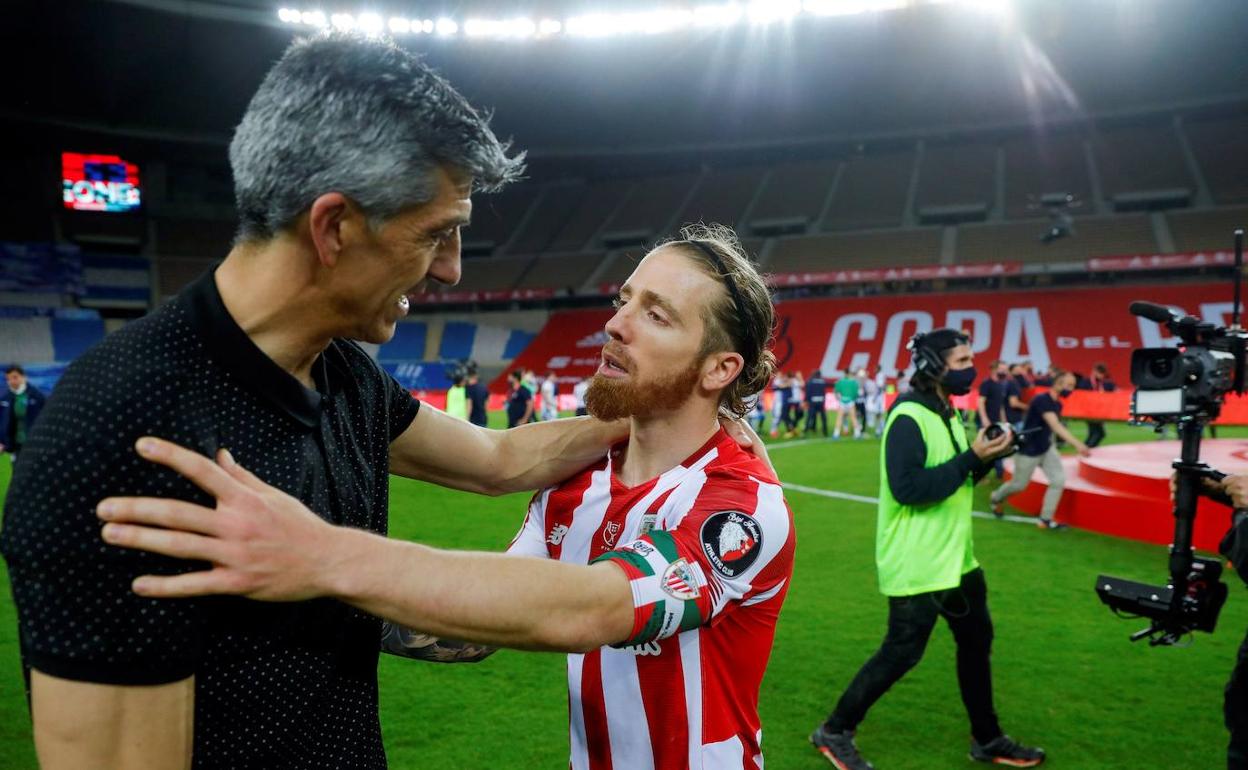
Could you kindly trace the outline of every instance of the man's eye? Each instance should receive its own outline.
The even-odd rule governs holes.
[[[657,322],[666,325],[667,321],[662,315],[652,310],[647,313],[651,319]]]
[[[623,307],[625,303],[624,303],[623,299],[618,296],[612,299],[612,307],[617,310]]]

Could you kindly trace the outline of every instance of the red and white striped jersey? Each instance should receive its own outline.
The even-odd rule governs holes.
[[[689,459],[655,479],[631,488],[623,486],[611,469],[616,452],[558,486],[537,493],[509,553],[583,564],[610,559],[629,576],[636,615],[631,638],[619,645],[568,656],[571,763],[573,770],[761,770],[763,766],[758,698],[779,615],[793,569],[795,542],[792,517],[777,480],[761,461],[744,451],[722,430]]]

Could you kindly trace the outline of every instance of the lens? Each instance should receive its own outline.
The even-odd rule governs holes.
[[[1148,372],[1151,376],[1164,381],[1173,375],[1176,358],[1167,356],[1165,357],[1157,357],[1150,360],[1147,365]]]

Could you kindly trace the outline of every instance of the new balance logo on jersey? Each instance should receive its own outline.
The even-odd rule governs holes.
[[[559,545],[569,531],[569,526],[562,524],[553,526],[547,539],[547,543],[554,545]]]
[[[745,513],[736,511],[721,511],[705,519],[700,532],[703,550],[711,566],[724,577],[733,578],[745,571],[756,561],[762,545],[762,532],[757,520]]]

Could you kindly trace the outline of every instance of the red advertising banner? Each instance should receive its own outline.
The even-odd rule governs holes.
[[[775,351],[782,368],[808,373],[817,368],[829,375],[879,364],[891,376],[908,365],[907,340],[918,331],[947,326],[965,329],[970,335],[982,371],[990,360],[1029,361],[1041,372],[1052,364],[1086,373],[1098,362],[1106,362],[1117,381],[1126,385],[1131,349],[1173,344],[1166,331],[1153,322],[1131,316],[1126,308],[1132,300],[1149,300],[1175,306],[1216,324],[1228,324],[1231,310],[1230,287],[1220,282],[1171,286],[1116,287],[1036,291],[944,293],[785,301],[777,306],[778,324]],[[591,375],[596,367],[605,338],[604,325],[612,311],[605,309],[553,313],[545,328],[514,363],[514,367],[556,372],[564,382]]]
[[[1125,271],[1171,269],[1185,267],[1230,266],[1234,265],[1234,254],[1228,250],[1214,252],[1195,252],[1172,254],[1157,254],[1125,255],[1091,258],[1086,263],[1089,271]]]
[[[428,292],[409,296],[419,304],[431,304],[504,302],[521,300],[550,299],[556,295],[555,289],[519,289],[513,290]]]

